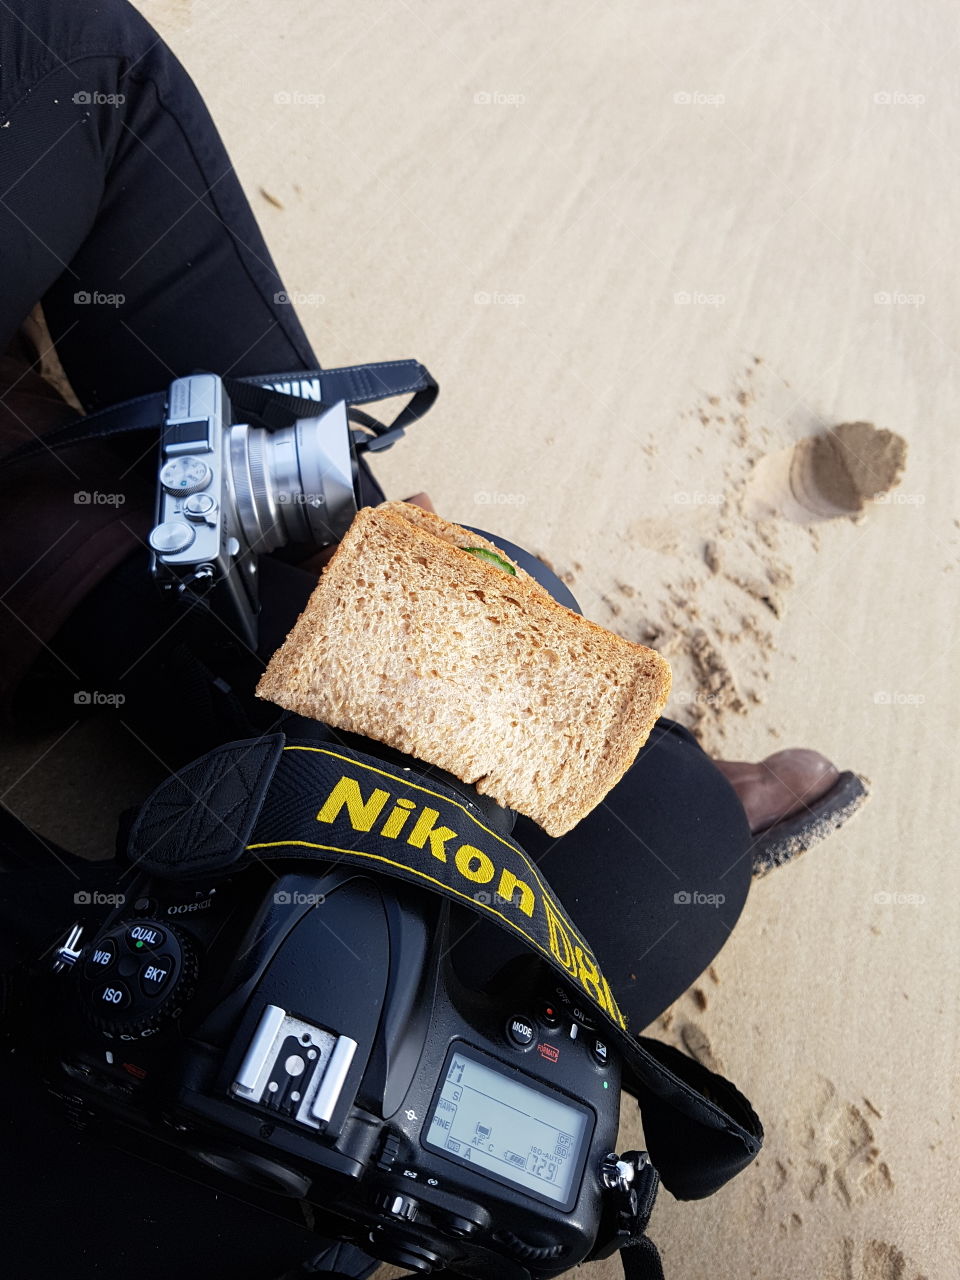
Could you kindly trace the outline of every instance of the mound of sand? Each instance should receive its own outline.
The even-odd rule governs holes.
[[[826,515],[860,515],[865,509],[868,501],[889,492],[898,484],[906,465],[908,444],[900,435],[863,421],[842,424],[827,432],[801,441],[795,448],[790,473],[791,488],[798,501],[814,513]]]

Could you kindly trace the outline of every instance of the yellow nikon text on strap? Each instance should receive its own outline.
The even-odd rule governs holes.
[[[332,822],[345,806],[352,827],[358,831],[371,831],[391,797],[389,793],[377,787],[365,801],[356,778],[342,776],[332,789],[317,816],[318,822]],[[461,839],[449,826],[436,825],[440,815],[437,809],[424,805],[405,838],[407,844],[420,849],[429,847],[430,854],[440,862],[448,863],[447,843]],[[498,874],[492,859],[484,852],[465,841],[454,846],[449,844],[454,868],[468,882],[483,885],[490,884]],[[529,917],[533,917],[536,899],[533,889],[505,867],[500,872],[495,893],[500,900],[512,901],[519,892],[518,908]],[[398,798],[377,833],[385,838],[398,839],[417,805],[413,800]]]
[[[377,863],[412,880],[424,881],[478,911],[496,917],[556,964],[581,989],[585,997],[623,1029],[627,1023],[591,951],[522,849],[484,824],[468,806],[452,795],[414,781],[410,776],[328,748],[290,744],[281,753],[286,760],[312,761],[309,772],[293,771],[311,780],[313,795],[293,787],[280,808],[284,816],[262,823],[248,850],[311,848],[331,855],[331,861],[354,859]],[[283,786],[283,769],[273,785]]]

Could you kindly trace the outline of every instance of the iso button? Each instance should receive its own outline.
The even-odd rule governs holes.
[[[105,982],[95,990],[93,998],[94,1007],[101,1010],[121,1010],[127,1008],[131,1002],[131,996],[126,984],[120,981]]]
[[[537,1038],[532,1019],[522,1015],[514,1015],[507,1020],[507,1039],[516,1047],[522,1049],[528,1049],[534,1044]]]

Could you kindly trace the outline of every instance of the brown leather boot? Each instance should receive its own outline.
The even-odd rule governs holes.
[[[756,763],[715,760],[716,765],[731,783],[742,803],[755,839],[751,849],[755,876],[760,876],[792,859],[823,839],[840,826],[862,806],[870,792],[867,779],[849,771],[841,772],[821,753],[809,749],[789,748],[777,752]]]

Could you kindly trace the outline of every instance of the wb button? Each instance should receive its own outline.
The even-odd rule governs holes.
[[[112,939],[106,939],[101,943],[92,947],[88,952],[84,967],[84,972],[87,977],[95,977],[101,973],[105,973],[112,967],[117,955],[116,944]]]
[[[507,1022],[507,1036],[511,1043],[520,1048],[528,1048],[536,1041],[536,1035],[533,1025],[532,1020],[523,1016],[513,1016]]]

